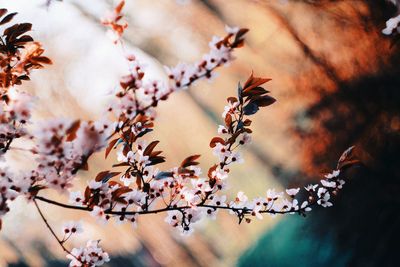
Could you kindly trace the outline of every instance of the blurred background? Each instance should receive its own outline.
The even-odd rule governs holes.
[[[363,164],[347,172],[348,181],[331,209],[316,209],[306,218],[295,216],[268,218],[239,226],[235,217],[221,211],[216,221],[209,221],[199,225],[191,237],[181,237],[164,222],[164,214],[141,217],[138,228],[110,223],[104,227],[96,223],[88,214],[60,209],[43,203],[44,211],[53,226],[60,231],[64,220],[83,220],[85,231],[69,244],[78,246],[90,239],[101,239],[101,244],[110,254],[112,259],[108,266],[398,266],[397,255],[400,237],[399,195],[400,97],[399,45],[394,37],[383,36],[381,32],[387,19],[395,15],[396,8],[386,1],[318,0],[252,0],[162,0],[156,1],[128,0],[124,10],[129,26],[124,37],[127,50],[132,51],[146,64],[149,77],[165,79],[162,66],[195,61],[208,51],[208,42],[213,35],[223,36],[225,24],[249,28],[245,47],[236,52],[237,59],[227,68],[218,70],[218,76],[211,82],[200,82],[188,91],[177,93],[158,107],[159,115],[153,137],[158,139],[167,159],[166,168],[174,166],[187,156],[200,153],[204,170],[216,161],[207,145],[215,134],[227,97],[235,94],[238,80],[244,82],[252,71],[259,76],[272,78],[267,87],[278,102],[254,117],[253,144],[244,149],[246,163],[233,168],[230,180],[232,197],[240,189],[250,197],[263,195],[268,188],[282,189],[288,186],[303,186],[318,179],[324,171],[332,169],[341,153],[349,146],[356,145],[356,153]],[[34,121],[57,117],[93,119],[101,117],[126,67],[122,51],[109,40],[99,19],[117,3],[104,0],[45,1],[41,0],[0,0],[0,7],[19,12],[16,21],[33,23],[33,37],[41,42],[54,64],[32,74],[32,81],[24,84],[24,89],[36,95]],[[65,256],[32,207],[22,199],[12,203],[12,210],[5,218],[0,236],[0,266],[67,266]],[[81,189],[97,172],[110,167],[114,159],[104,160],[103,153],[91,158],[89,172],[80,172],[80,182],[75,189]],[[29,157],[21,152],[8,155],[8,165],[29,169]],[[66,202],[68,197],[55,194],[50,197]]]

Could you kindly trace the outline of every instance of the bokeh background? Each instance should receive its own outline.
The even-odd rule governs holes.
[[[127,0],[125,12],[129,26],[124,37],[126,49],[133,52],[146,64],[149,77],[166,79],[162,66],[195,61],[208,49],[207,45],[212,35],[224,35],[224,24],[250,28],[245,47],[236,52],[237,59],[228,68],[220,69],[212,82],[200,82],[186,92],[177,93],[158,107],[159,115],[153,138],[158,138],[168,160],[164,167],[172,167],[188,155],[200,153],[202,167],[211,166],[215,160],[207,144],[215,134],[226,98],[235,94],[237,82],[245,80],[253,70],[256,75],[273,78],[267,87],[278,102],[255,116],[253,143],[244,150],[246,163],[234,168],[230,179],[232,196],[241,189],[251,197],[264,194],[267,188],[283,189],[288,186],[302,186],[317,179],[323,172],[333,168],[342,151],[353,144],[362,163],[347,173],[347,184],[336,200],[333,208],[315,210],[307,219],[296,216],[269,218],[238,226],[236,218],[221,212],[216,221],[206,222],[198,226],[194,235],[186,238],[171,230],[160,215],[141,217],[138,228],[110,223],[103,228],[85,213],[73,212],[43,204],[44,210],[55,229],[61,229],[63,220],[83,220],[86,231],[70,243],[77,246],[89,239],[101,239],[102,246],[111,254],[112,260],[108,266],[397,266],[400,231],[399,199],[400,97],[399,46],[396,37],[382,36],[381,29],[397,9],[384,0],[355,1],[268,0],[198,0]],[[102,115],[121,75],[127,70],[122,51],[112,44],[98,20],[117,3],[104,0],[76,0],[52,1],[32,0],[0,0],[0,6],[19,13],[15,20],[33,23],[33,36],[42,43],[54,65],[33,73],[32,81],[22,86],[37,96],[34,121],[57,117],[96,119]],[[65,256],[32,207],[22,199],[12,204],[12,211],[5,217],[4,228],[0,234],[0,266],[67,266]],[[105,160],[102,153],[90,160],[90,171],[80,173],[77,188],[81,188],[99,171],[109,167],[114,159]],[[8,165],[19,168],[30,168],[29,156],[20,152],[9,155]],[[53,198],[66,202],[67,196],[54,194]]]

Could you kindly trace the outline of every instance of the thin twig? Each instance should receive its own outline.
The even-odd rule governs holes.
[[[80,262],[81,262],[78,258],[69,251],[64,245],[65,240],[60,240],[50,225],[42,212],[38,204],[37,205],[36,196],[33,200],[33,201],[35,205],[37,210],[46,226],[62,248],[68,255],[72,255],[74,257]]]

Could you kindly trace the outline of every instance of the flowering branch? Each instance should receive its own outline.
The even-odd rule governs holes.
[[[88,212],[103,224],[113,218],[120,222],[127,222],[136,227],[139,215],[167,213],[165,221],[185,234],[192,232],[194,224],[205,218],[215,219],[219,210],[225,210],[237,217],[240,224],[243,220],[250,223],[253,217],[262,219],[264,214],[297,214],[305,216],[315,204],[326,208],[332,206],[331,198],[341,189],[344,183],[343,170],[358,162],[353,155],[353,147],[349,148],[339,160],[336,170],[324,176],[320,183],[308,185],[304,189],[292,188],[280,193],[270,188],[265,195],[250,200],[243,192],[239,192],[231,202],[223,194],[227,186],[231,165],[244,162],[237,148],[251,142],[251,117],[263,108],[273,104],[275,100],[263,86],[270,80],[251,75],[243,85],[238,84],[237,96],[228,98],[223,114],[224,124],[218,127],[218,136],[211,139],[210,146],[219,161],[208,170],[207,178],[202,178],[198,160],[201,155],[192,155],[184,159],[180,165],[168,170],[160,170],[155,166],[167,160],[157,148],[158,140],[143,140],[147,133],[154,131],[155,109],[161,101],[165,100],[174,92],[186,89],[198,80],[211,78],[217,68],[226,65],[234,59],[232,51],[243,46],[247,29],[226,27],[227,35],[223,37],[214,37],[209,45],[210,51],[194,64],[180,64],[172,68],[166,67],[168,82],[145,79],[145,69],[133,55],[128,55],[129,73],[120,79],[120,86],[109,108],[109,117],[101,121],[63,120],[57,119],[39,124],[36,131],[29,132],[23,125],[30,122],[31,98],[25,93],[16,91],[14,87],[29,79],[30,70],[52,63],[49,58],[42,56],[43,48],[25,33],[31,29],[31,23],[21,23],[7,28],[0,39],[0,81],[2,112],[0,116],[0,153],[4,154],[12,148],[11,143],[16,138],[27,138],[35,142],[32,148],[14,148],[31,152],[37,164],[30,172],[17,174],[7,169],[0,169],[0,229],[2,216],[10,211],[8,204],[20,195],[32,201],[46,226],[65,252],[71,261],[70,266],[94,266],[109,261],[108,254],[99,247],[99,241],[89,240],[85,247],[66,249],[65,244],[73,235],[83,231],[79,223],[67,222],[63,228],[64,237],[60,239],[48,222],[39,207],[37,200],[63,208]],[[109,170],[101,171],[87,186],[84,191],[70,192],[79,171],[88,169],[88,159],[97,151],[104,151],[106,158],[112,151],[116,151],[117,161]],[[109,28],[114,42],[124,47],[120,39],[127,26],[122,14],[124,0],[101,22]],[[68,192],[70,205],[55,201],[42,195],[47,189],[54,189],[62,193]],[[9,22],[16,13],[11,13],[0,20],[0,26]],[[8,12],[0,8],[0,19]]]

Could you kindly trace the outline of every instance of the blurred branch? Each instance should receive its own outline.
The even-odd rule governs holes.
[[[320,56],[317,56],[310,46],[304,41],[300,37],[297,31],[285,16],[284,14],[275,8],[269,5],[265,5],[270,12],[287,31],[302,51],[304,55],[308,58],[317,66],[322,70],[323,70],[326,75],[330,80],[336,84],[340,83],[341,81],[334,67],[330,63]]]

